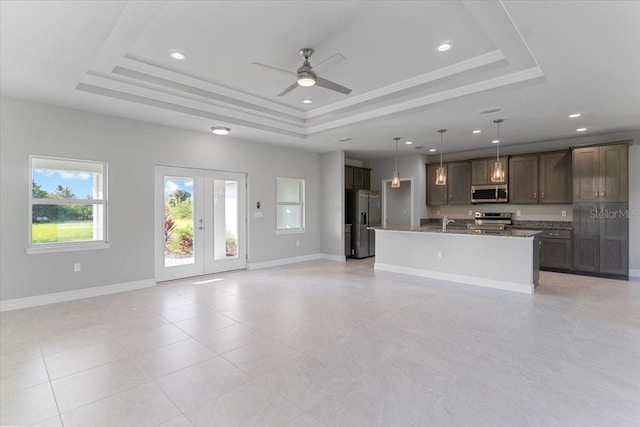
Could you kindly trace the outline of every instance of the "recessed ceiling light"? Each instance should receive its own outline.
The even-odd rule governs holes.
[[[499,139],[495,139],[491,141],[491,143],[496,144],[500,142],[500,141]]]
[[[230,128],[221,126],[215,126],[210,128],[213,134],[218,135],[228,135],[230,132]]]
[[[576,131],[578,132],[582,132],[587,131],[587,128],[585,127],[581,127],[583,128],[577,128]]]
[[[476,129],[471,132],[474,134],[478,134],[482,132],[482,130],[480,129]]]
[[[304,99],[302,102],[305,104],[311,104],[313,101],[310,99]]]
[[[412,145],[413,143],[413,141],[406,141],[405,144],[408,145]]]
[[[444,41],[446,42],[443,42],[438,46],[436,50],[439,52],[445,52],[451,50],[453,47],[453,42],[448,41]]]
[[[577,118],[582,116],[582,113],[573,113],[568,116],[570,118]]]
[[[175,50],[170,50],[169,53],[169,55],[172,59],[181,61],[186,60],[187,56],[182,52]]]
[[[428,152],[435,152],[438,150],[434,148],[432,148],[428,150],[430,151]]]

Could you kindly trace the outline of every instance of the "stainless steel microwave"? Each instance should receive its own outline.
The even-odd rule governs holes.
[[[480,185],[471,187],[471,203],[508,203],[508,184],[496,184],[494,185]]]

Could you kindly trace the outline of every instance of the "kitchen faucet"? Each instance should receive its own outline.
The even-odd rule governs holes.
[[[443,218],[442,223],[442,230],[443,232],[446,231],[447,225],[452,222],[456,222],[453,220],[448,220],[446,214]]]

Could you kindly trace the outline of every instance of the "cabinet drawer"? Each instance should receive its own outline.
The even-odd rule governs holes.
[[[560,239],[571,239],[571,235],[572,231],[570,230],[543,230],[538,236],[539,238]]]

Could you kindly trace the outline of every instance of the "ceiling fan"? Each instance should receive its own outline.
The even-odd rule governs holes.
[[[306,87],[316,86],[321,87],[342,93],[348,95],[352,90],[330,81],[317,76],[314,70],[321,65],[335,59],[341,60],[345,58],[339,52],[312,67],[309,60],[314,51],[309,48],[304,48],[299,51],[299,55],[304,58],[303,64],[294,72],[268,65],[254,62],[253,64],[273,70],[285,73],[296,77],[296,81],[291,85],[282,91],[278,96],[284,96],[299,86]]]

